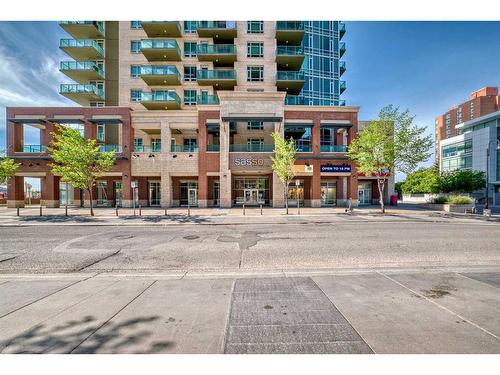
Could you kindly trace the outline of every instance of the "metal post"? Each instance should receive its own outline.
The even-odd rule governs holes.
[[[142,207],[139,203],[139,216],[142,216]]]
[[[115,208],[115,214],[118,218],[119,215],[118,210],[118,203],[116,203]]]
[[[167,216],[167,208],[165,208],[164,211],[164,216]]]
[[[39,208],[40,210],[40,216],[42,216],[42,206],[41,204]]]
[[[20,216],[20,209],[18,205],[17,208],[17,216]]]
[[[190,216],[190,205],[188,201],[188,216]]]
[[[66,203],[65,208],[65,215],[67,218],[68,214],[68,207]]]
[[[489,165],[490,147],[490,143],[492,142],[489,142],[487,147],[486,170],[486,197],[485,210],[488,210],[489,208],[489,203],[488,205],[489,197]]]
[[[300,215],[300,201],[298,193],[297,196],[297,203],[298,211],[298,215]]]
[[[66,196],[65,203],[65,216],[68,216],[68,207],[69,195],[68,188],[68,184],[66,181],[65,186],[66,190],[65,195]]]
[[[245,210],[245,203],[243,203],[243,215],[245,216],[246,215]]]
[[[263,213],[262,208],[262,204],[260,204],[260,215],[264,214]]]

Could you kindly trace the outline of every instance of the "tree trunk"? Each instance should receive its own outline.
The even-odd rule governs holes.
[[[377,178],[378,187],[379,195],[379,204],[380,202],[381,211],[383,214],[385,213],[385,209],[383,193],[384,189],[385,181],[385,179]]]
[[[286,212],[287,216],[289,212],[288,207],[288,196],[287,192],[288,182],[287,180],[284,185],[285,185],[284,188],[284,196],[285,202]]]
[[[92,185],[90,189],[88,189],[89,193],[90,201],[90,215],[93,216],[94,216],[93,205],[93,192]]]

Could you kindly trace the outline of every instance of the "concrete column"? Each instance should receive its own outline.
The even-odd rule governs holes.
[[[321,134],[320,129],[320,121],[318,120],[314,120],[311,134],[312,138],[312,150],[314,155],[316,156],[320,154],[320,143],[321,145],[320,138]]]
[[[161,182],[161,206],[165,208],[166,207],[172,207],[172,179],[170,175],[170,173],[162,171]]]
[[[339,206],[342,205],[347,205],[347,201],[348,197],[347,198],[348,192],[348,181],[347,183],[348,178],[346,177],[341,177],[340,181],[339,181],[342,185],[342,200],[343,201],[339,202]]]
[[[320,162],[315,162],[313,168],[312,184],[312,188],[311,207],[320,207],[321,205],[321,179]]]
[[[133,194],[131,184],[131,177],[128,173],[123,175],[122,176],[122,206],[125,207],[132,207],[133,205]]]
[[[348,199],[350,198],[352,201],[353,206],[358,206],[359,203],[358,198],[358,182],[356,176],[352,175],[347,178],[347,185]]]
[[[138,204],[142,205],[143,207],[147,206],[149,202],[149,198],[148,183],[147,177],[138,177],[133,179],[137,181],[138,191]]]
[[[202,174],[198,174],[198,207],[202,208],[206,208],[208,204],[208,177],[207,177],[206,173]]]
[[[41,179],[41,199],[40,204],[49,207],[59,207],[59,177],[53,175],[51,172],[47,171],[45,177]]]
[[[172,207],[172,180],[169,169],[170,151],[171,129],[168,121],[164,119],[161,122],[161,141],[162,145],[161,156],[160,161],[161,159],[161,206],[165,208]]]
[[[273,194],[272,195],[272,206],[275,208],[281,208],[285,206],[284,187],[284,185],[280,180],[276,173],[273,172],[272,177]]]
[[[232,197],[231,199],[232,191],[231,187],[232,185],[232,174],[229,165],[229,148],[230,136],[229,122],[221,122],[220,129],[220,208],[230,208],[232,205]]]
[[[7,189],[7,193],[8,197],[7,202],[7,207],[11,208],[20,207],[25,207],[24,198],[24,176],[13,176],[8,180]]]

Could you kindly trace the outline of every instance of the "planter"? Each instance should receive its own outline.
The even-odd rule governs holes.
[[[473,202],[469,204],[458,205],[450,204],[427,204],[421,205],[424,207],[433,210],[449,212],[456,213],[464,213],[468,210],[472,209],[474,206]]]

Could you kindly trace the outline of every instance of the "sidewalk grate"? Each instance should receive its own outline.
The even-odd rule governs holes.
[[[231,308],[226,335],[224,352],[236,354],[253,353],[257,354],[272,353],[337,353],[341,354],[358,353],[372,353],[370,348],[310,277],[295,277],[293,278],[264,278],[242,279],[236,280],[231,302]]]

